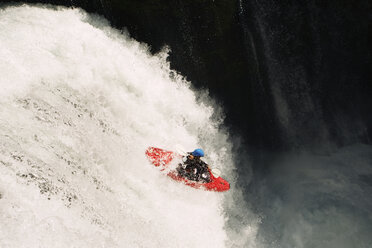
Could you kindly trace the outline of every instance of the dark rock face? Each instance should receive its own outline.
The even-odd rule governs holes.
[[[156,1],[116,0],[79,0],[63,1],[49,0],[41,1],[29,0],[28,2],[37,2],[79,7],[103,15],[117,28],[126,28],[134,38],[150,45],[153,52],[158,52],[165,44],[171,48],[170,62],[172,67],[184,75],[197,87],[208,88],[212,96],[217,97],[224,107],[227,115],[226,124],[239,135],[244,135],[246,144],[259,150],[281,150],[291,148],[313,148],[321,144],[334,143],[341,145],[357,142],[371,143],[372,135],[372,116],[369,112],[372,102],[371,97],[372,89],[369,67],[371,60],[368,36],[369,13],[370,7],[369,1],[362,0],[351,3],[347,1],[285,1],[217,0],[213,1],[195,0],[160,0]]]
[[[246,1],[244,7],[251,11],[245,15],[247,20],[251,19],[251,29],[258,47],[257,51],[263,80],[267,83],[274,105],[274,109],[285,143],[290,147],[316,146],[330,142],[342,145],[359,141],[370,142],[371,134],[371,121],[367,106],[371,106],[369,95],[371,91],[370,76],[368,69],[370,58],[367,35],[368,31],[368,3],[361,1],[352,4],[340,1],[330,1],[323,3],[316,1],[293,2],[289,1],[278,3],[274,1]]]

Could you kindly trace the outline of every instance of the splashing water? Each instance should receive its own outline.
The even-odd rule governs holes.
[[[180,143],[189,150],[202,146],[208,154],[207,161],[223,170],[221,174],[234,183],[233,166],[230,143],[226,134],[219,130],[220,121],[216,119],[208,97],[196,95],[182,77],[170,70],[166,58],[166,51],[156,56],[150,55],[146,46],[111,28],[105,20],[97,16],[91,16],[80,10],[55,7],[34,6],[6,7],[0,10],[0,89],[0,247],[223,247],[238,244],[240,236],[226,225],[227,212],[235,207],[232,198],[239,198],[238,190],[234,189],[224,195],[189,188],[170,180],[149,164],[144,155],[145,149],[150,145],[172,150]],[[244,240],[255,235],[255,228],[247,225],[244,230]]]

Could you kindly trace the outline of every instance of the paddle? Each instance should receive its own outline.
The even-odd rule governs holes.
[[[187,154],[187,153],[183,147],[179,144],[177,144],[176,147],[176,152],[181,155],[184,156],[188,155]]]

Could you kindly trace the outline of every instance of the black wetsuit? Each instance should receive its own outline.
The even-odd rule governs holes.
[[[184,163],[186,166],[184,170],[181,164],[180,168],[179,166],[178,172],[182,175],[186,177],[191,180],[196,181],[209,182],[210,180],[210,174],[208,169],[208,165],[198,157],[196,156],[195,155],[193,159],[190,159],[188,155],[187,159]]]

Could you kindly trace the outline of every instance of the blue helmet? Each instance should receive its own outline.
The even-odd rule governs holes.
[[[195,149],[192,153],[193,156],[197,156],[202,157],[204,156],[204,151],[201,149]]]

